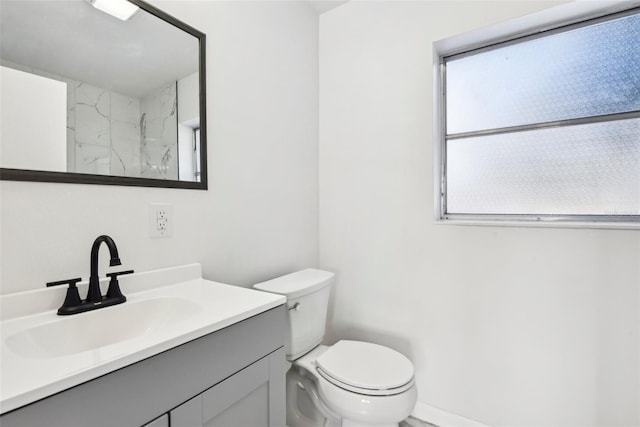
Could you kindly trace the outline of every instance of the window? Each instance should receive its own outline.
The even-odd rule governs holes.
[[[201,175],[200,168],[200,129],[199,127],[193,130],[193,163],[194,179],[196,182],[200,182]]]
[[[435,81],[440,94],[437,105],[437,136],[440,143],[437,151],[437,220],[503,220],[640,224],[640,9],[637,8],[531,34],[472,49],[457,48],[452,51],[434,46],[440,72]]]

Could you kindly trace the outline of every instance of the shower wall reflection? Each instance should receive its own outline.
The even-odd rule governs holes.
[[[65,83],[67,88],[67,172],[178,180],[178,119],[177,90],[178,82],[171,82],[140,98],[128,96],[83,82],[12,63],[4,61],[2,65]]]

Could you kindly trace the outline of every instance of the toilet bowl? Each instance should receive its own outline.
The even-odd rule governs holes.
[[[293,363],[294,376],[297,381],[300,376],[312,379],[310,383],[303,383],[303,390],[286,390],[295,393],[306,392],[316,393],[330,413],[322,414],[321,408],[316,408],[318,412],[334,422],[339,419],[342,425],[363,426],[396,426],[412,412],[416,401],[417,392],[413,376],[413,368],[410,362],[401,354],[382,346],[364,342],[342,340],[331,346],[319,346]],[[289,407],[287,411],[300,420],[295,407]],[[378,363],[386,359],[384,364]],[[298,427],[293,424],[288,427]]]
[[[287,323],[288,331],[286,347],[287,358],[292,364],[287,374],[287,426],[292,427],[346,426],[355,427],[373,426],[384,427],[396,426],[412,412],[416,402],[417,394],[412,363],[400,353],[385,346],[361,341],[341,340],[331,346],[319,345],[324,335],[329,292],[334,279],[333,273],[312,269],[308,269],[254,285],[256,289],[287,296]]]

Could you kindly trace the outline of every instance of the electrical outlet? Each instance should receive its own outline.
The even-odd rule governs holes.
[[[172,205],[164,203],[153,203],[149,205],[149,231],[150,237],[170,237],[172,233]]]

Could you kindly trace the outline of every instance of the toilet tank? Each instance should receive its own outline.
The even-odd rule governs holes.
[[[315,269],[306,269],[254,285],[254,289],[287,296],[287,326],[288,330],[286,348],[287,359],[292,361],[307,353],[321,342],[324,336],[330,288],[334,280],[334,273]]]

